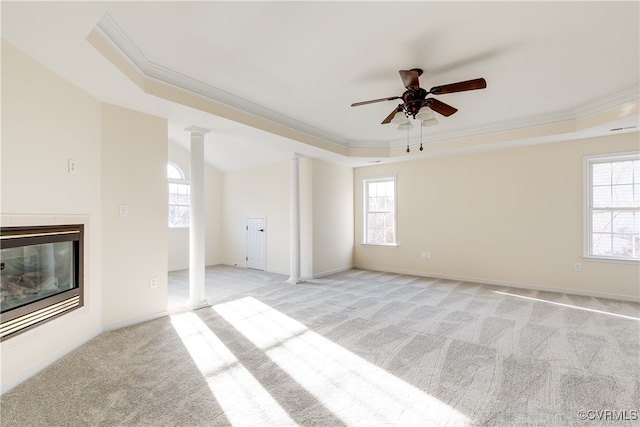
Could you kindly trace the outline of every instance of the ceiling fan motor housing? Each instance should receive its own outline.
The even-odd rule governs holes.
[[[487,88],[485,78],[479,78],[445,85],[435,86],[428,91],[420,87],[418,77],[423,74],[423,70],[418,68],[414,68],[410,70],[400,70],[399,73],[404,85],[407,90],[400,96],[395,96],[359,102],[351,104],[352,107],[385,101],[398,99],[402,99],[403,103],[398,105],[381,123],[386,124],[392,122],[396,114],[402,111],[406,117],[412,117],[415,119],[421,108],[427,106],[432,110],[446,117],[450,116],[459,110],[435,98],[426,98],[429,94],[438,95]]]
[[[415,116],[423,105],[425,99],[428,93],[425,89],[421,88],[415,89],[412,88],[404,92],[402,96],[403,102],[404,100],[403,109],[405,110],[405,114],[410,115],[415,119]]]

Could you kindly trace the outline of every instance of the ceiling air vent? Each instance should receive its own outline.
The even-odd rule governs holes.
[[[633,125],[635,126],[622,127],[614,128],[610,129],[610,132],[614,132],[624,130],[628,130],[637,128],[637,125]]]

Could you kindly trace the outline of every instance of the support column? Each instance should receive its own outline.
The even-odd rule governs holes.
[[[194,125],[184,129],[190,133],[191,140],[190,151],[190,215],[189,238],[189,299],[187,305],[193,310],[211,305],[205,298],[205,187],[204,172],[205,168],[204,153],[204,135],[210,131]]]
[[[290,160],[290,277],[287,282],[296,284],[304,282],[300,276],[300,267],[301,263],[300,248],[300,203],[299,180],[299,157],[295,152]]]

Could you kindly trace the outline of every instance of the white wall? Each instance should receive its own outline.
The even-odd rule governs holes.
[[[242,266],[246,266],[246,218],[251,217],[266,217],[266,245],[265,270],[285,274],[289,273],[289,162],[283,162],[272,165],[246,170],[227,172],[223,175],[223,224],[222,239],[224,243],[223,258],[225,264]]]
[[[206,252],[205,257],[205,264],[208,266],[222,263],[222,243],[221,239],[222,227],[222,173],[211,165],[205,163],[205,190],[206,198],[205,202],[206,218],[205,228],[206,232],[205,241]],[[188,269],[189,265],[189,228],[168,228],[168,265],[169,271]],[[169,140],[168,147],[168,160],[181,167],[187,178],[190,174],[190,153]],[[205,136],[205,145],[211,136]]]
[[[10,388],[100,332],[101,328],[101,251],[103,230],[101,226],[101,196],[100,191],[101,169],[100,154],[101,126],[100,103],[3,41],[2,46],[2,94],[1,211],[3,225],[36,224],[51,224],[73,221],[87,224],[85,230],[88,243],[85,276],[86,298],[84,307],[37,328],[5,341],[1,345],[1,377],[3,391]],[[69,158],[76,160],[77,174],[67,173],[67,162]]]
[[[103,304],[103,324],[108,327],[162,312],[167,308],[167,199],[168,189],[166,181],[167,147],[167,123],[165,119],[106,104],[102,104],[102,142],[101,157],[102,179],[102,215],[104,235],[102,240]],[[128,216],[120,216],[119,205],[128,205]],[[158,278],[158,288],[149,288],[150,277]]]
[[[638,133],[622,135],[476,153],[360,168],[355,170],[355,264],[367,268],[445,276],[492,282],[501,282],[572,290],[580,292],[639,297],[640,270],[637,263],[596,262],[583,259],[583,155],[638,150]],[[362,178],[389,174],[397,174],[398,247],[362,246]],[[582,272],[573,271],[575,262],[582,262]],[[429,251],[432,259],[421,259],[421,251]]]

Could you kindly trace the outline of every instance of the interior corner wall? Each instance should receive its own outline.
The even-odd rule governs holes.
[[[99,102],[6,42],[2,41],[1,85],[2,91],[0,192],[1,196],[2,225],[51,224],[74,221],[85,223],[88,259],[85,268],[85,305],[71,313],[4,341],[1,346],[1,386],[3,393],[101,332],[101,246],[102,242],[100,181],[101,177],[100,149],[101,143],[101,118]],[[68,173],[68,159],[75,159],[77,169],[75,174]]]
[[[167,310],[167,200],[168,188],[166,178],[167,150],[167,123],[165,119],[107,104],[102,104],[102,145],[101,149],[103,238],[102,243],[103,289],[103,323],[106,327],[147,318]],[[151,289],[149,283],[152,277],[158,278],[158,286]],[[124,204],[128,209],[127,215],[121,215],[120,208]]]
[[[640,269],[636,263],[593,261],[583,258],[583,211],[584,207],[583,156],[615,152],[638,151],[638,132],[627,134],[424,159],[408,162],[358,168],[355,172],[355,265],[367,268],[499,283],[574,291],[581,293],[639,298]],[[398,247],[379,247],[362,244],[362,178],[391,174],[397,175],[397,206]],[[582,263],[582,271],[574,271],[575,262]],[[422,259],[421,252],[430,252],[431,259]]]
[[[222,207],[223,211],[222,222],[223,260],[225,264],[246,267],[246,220],[250,217],[266,217],[265,237],[266,241],[265,270],[288,275],[290,262],[289,255],[289,217],[289,162],[281,162],[272,165],[243,170],[230,171],[223,174]]]
[[[354,234],[354,212],[353,193],[354,189],[353,168],[313,159],[311,194],[312,195],[312,276],[316,277],[351,268],[353,264]]]
[[[205,241],[205,265],[209,266],[221,264],[223,259],[221,238],[222,228],[222,174],[218,169],[205,162],[205,201],[206,219],[205,228],[206,232]],[[168,228],[168,271],[189,269],[189,228]],[[186,177],[190,177],[190,152],[170,141],[168,145],[168,161],[177,164],[183,171]],[[208,142],[205,135],[205,146]]]

